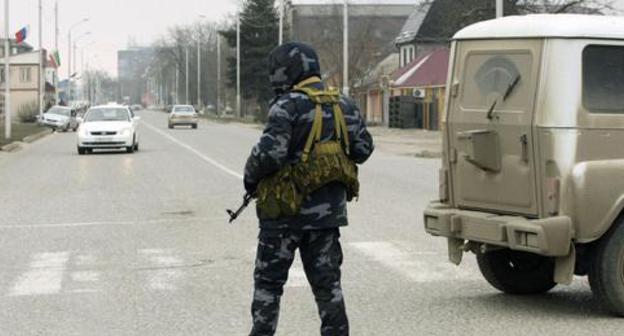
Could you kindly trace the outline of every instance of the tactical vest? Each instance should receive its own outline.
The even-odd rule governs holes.
[[[323,186],[333,182],[340,182],[346,187],[348,202],[358,196],[359,191],[358,170],[356,164],[348,157],[350,148],[348,131],[342,110],[340,106],[340,93],[335,89],[319,90],[303,86],[311,82],[305,80],[292,91],[305,93],[316,106],[315,111],[314,121],[307,139],[300,161],[294,164],[288,164],[276,173],[261,180],[257,188],[256,201],[259,217],[263,219],[273,219],[296,216],[299,212],[303,201],[306,197]],[[335,140],[321,142],[323,123],[323,105],[333,105]]]

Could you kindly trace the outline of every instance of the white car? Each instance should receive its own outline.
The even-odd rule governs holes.
[[[78,131],[77,150],[80,155],[91,152],[94,149],[108,149],[125,148],[128,153],[132,153],[139,149],[139,134],[137,128],[140,117],[136,117],[128,107],[122,106],[107,105],[93,107],[88,110],[80,124]]]
[[[42,125],[47,126],[57,130],[67,131],[70,129],[76,131],[79,125],[78,121],[76,120],[77,114],[76,110],[72,108],[63,106],[52,106],[47,112],[43,114],[41,119],[38,121]]]

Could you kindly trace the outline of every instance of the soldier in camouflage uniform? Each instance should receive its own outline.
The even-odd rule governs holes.
[[[347,225],[347,194],[344,184],[335,182],[324,186],[306,197],[297,216],[277,219],[260,219],[259,241],[254,275],[255,289],[252,306],[253,328],[250,335],[274,335],[277,326],[280,300],[296,250],[299,249],[305,272],[315,297],[321,321],[321,335],[349,335],[349,329],[341,285],[341,266],[343,259],[339,228]],[[316,52],[309,46],[299,43],[287,43],[274,49],[269,58],[270,78],[276,97],[271,105],[265,130],[246,163],[244,180],[246,190],[253,194],[262,179],[276,172],[285,165],[299,162],[314,119],[315,105],[304,93],[291,91],[294,86],[303,82],[316,89],[323,89],[319,61]],[[340,103],[348,129],[350,144],[349,158],[358,164],[364,163],[373,152],[373,142],[357,107],[345,97],[341,97]],[[322,141],[336,139],[332,106],[325,106],[323,112],[323,122]]]

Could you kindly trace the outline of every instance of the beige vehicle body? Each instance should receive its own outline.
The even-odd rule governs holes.
[[[502,248],[553,257],[555,264],[554,279],[555,283],[570,284],[573,274],[586,274],[580,264],[585,248],[599,241],[622,215],[624,207],[624,58],[624,18],[575,15],[533,15],[486,21],[466,28],[453,37],[444,126],[444,152],[440,174],[440,198],[426,209],[424,217],[425,230],[431,235],[448,237],[450,261],[459,264],[463,253],[470,250],[477,253]]]

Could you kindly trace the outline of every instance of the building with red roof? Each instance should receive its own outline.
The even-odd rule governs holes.
[[[421,98],[424,105],[424,124],[426,129],[438,129],[441,115],[444,109],[444,104],[449,63],[449,49],[441,47],[419,56],[403,67],[397,70],[391,77],[390,84],[393,96],[415,96]]]

